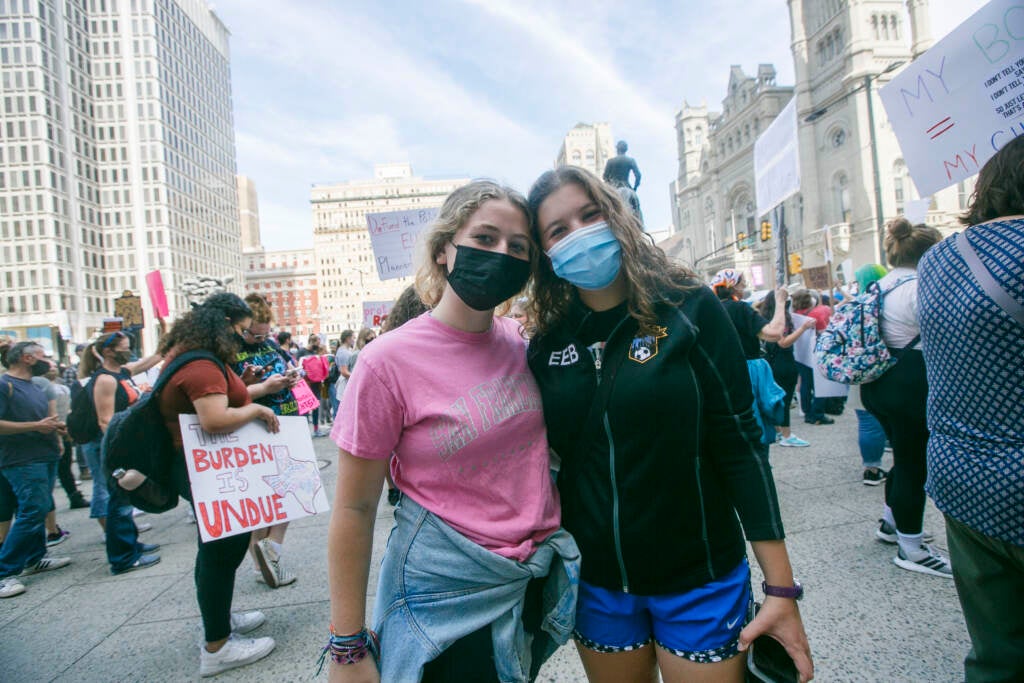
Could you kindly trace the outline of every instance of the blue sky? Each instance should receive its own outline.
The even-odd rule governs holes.
[[[217,0],[213,8],[230,29],[238,172],[253,178],[258,191],[263,245],[272,250],[312,246],[310,185],[372,177],[374,163],[410,161],[416,174],[427,177],[494,177],[525,191],[537,176],[552,165],[565,133],[578,122],[608,121],[615,139],[625,138],[643,173],[640,197],[650,231],[662,230],[671,225],[669,187],[678,170],[673,119],[685,99],[693,105],[704,99],[718,111],[732,63],[753,74],[758,63],[775,63],[780,85],[793,83],[788,12],[783,0],[681,0],[674,2],[590,0],[555,1],[439,0],[432,2],[297,0],[269,3],[246,0]],[[984,4],[984,0],[931,0],[932,31],[936,41]]]

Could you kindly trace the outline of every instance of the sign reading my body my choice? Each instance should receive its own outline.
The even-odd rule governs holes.
[[[186,462],[190,479],[197,522],[204,542],[239,534],[329,510],[305,416],[280,416],[280,431],[275,434],[269,433],[261,422],[250,423],[231,433],[211,434],[202,430],[196,415],[184,414],[179,416]]]
[[[941,41],[915,60],[879,92],[919,194],[924,197],[973,176],[1004,144],[1024,133],[1024,0],[992,0]]]
[[[413,262],[414,250],[419,233],[434,220],[438,212],[437,207],[412,210],[367,214],[367,225],[378,271],[379,279],[385,280],[414,275]]]

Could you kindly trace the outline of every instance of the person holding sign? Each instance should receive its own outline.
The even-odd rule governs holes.
[[[253,402],[242,380],[229,367],[238,354],[238,339],[252,324],[253,314],[248,305],[235,294],[224,292],[213,295],[179,319],[161,342],[160,351],[165,354],[166,367],[182,352],[201,349],[213,353],[223,365],[204,359],[193,360],[176,372],[159,396],[160,411],[177,449],[183,449],[178,415],[184,413],[196,414],[203,430],[212,434],[224,434],[256,420],[263,422],[270,432],[279,430],[278,417],[271,408]],[[259,611],[232,614],[231,609],[235,575],[250,545],[250,532],[203,543],[200,537],[195,569],[196,594],[204,629],[205,642],[200,648],[200,675],[209,676],[256,661],[268,655],[276,645],[270,637],[250,639],[240,637],[265,623],[265,616]],[[180,496],[192,502],[183,451],[179,476]]]
[[[782,643],[805,681],[813,676],[812,658],[796,601],[802,594],[789,562],[774,482],[753,409],[754,398],[742,347],[735,328],[715,295],[689,270],[668,260],[615,192],[585,169],[564,167],[542,174],[528,194],[535,239],[544,250],[535,279],[532,306],[537,330],[529,345],[529,362],[540,386],[551,447],[562,458],[558,481],[565,527],[578,539],[583,561],[574,636],[590,682],[656,681],[658,668],[664,681],[700,680],[743,681],[747,645],[765,633]],[[751,595],[744,530],[763,571],[765,598],[760,612],[747,624]]]
[[[298,405],[290,389],[302,379],[290,366],[291,358],[276,345],[270,333],[273,315],[269,302],[260,294],[249,294],[245,299],[253,314],[251,325],[242,330],[232,368],[242,379],[252,400],[273,410],[276,415],[298,415]],[[254,576],[273,589],[296,582],[296,577],[281,565],[282,548],[288,522],[252,531],[250,552],[255,564]]]
[[[336,495],[328,534],[331,634],[327,649],[331,681],[405,681],[526,680],[568,634],[574,609],[579,549],[560,525],[559,503],[549,471],[549,455],[538,388],[528,368],[517,323],[495,315],[495,308],[525,288],[537,253],[530,237],[525,199],[515,191],[481,179],[457,189],[447,197],[426,238],[416,288],[431,309],[362,349],[330,436],[340,447]],[[385,551],[374,610],[374,632],[366,629],[365,606],[373,528],[387,463],[403,495],[395,511],[396,525]],[[540,594],[557,606],[554,614],[541,614]],[[535,634],[528,650],[524,631]]]

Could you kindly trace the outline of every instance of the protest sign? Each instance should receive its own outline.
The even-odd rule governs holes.
[[[140,327],[144,326],[141,298],[130,291],[132,290],[124,290],[123,295],[114,300],[114,316],[122,318],[124,328]]]
[[[381,326],[392,308],[393,302],[389,301],[363,301],[363,326],[368,328]]]
[[[813,327],[802,334],[801,334],[793,345],[794,359],[801,364],[810,367],[814,367],[813,353],[815,344],[816,333]],[[806,321],[810,321],[814,322],[814,319],[797,313],[792,313],[791,315],[795,329],[799,329]]]
[[[183,414],[179,416],[186,463],[193,495],[194,508],[202,540],[206,542],[314,515],[329,509],[306,420],[297,416],[280,417],[280,431],[275,434],[268,432],[262,422],[252,422],[228,434],[210,434],[201,429],[197,415]]]
[[[913,225],[925,223],[929,207],[931,203],[931,196],[916,200],[909,200],[904,203],[904,217]]]
[[[1019,0],[992,0],[942,40],[916,59],[879,92],[913,180],[921,196],[926,196],[971,177],[1005,144],[1024,132],[1024,6]]]
[[[838,383],[828,379],[817,367],[812,365],[814,377],[814,392],[815,398],[846,397],[849,392],[849,385]]]
[[[855,272],[852,259],[847,259],[840,263],[840,271],[843,277],[843,284],[849,285],[855,281]]]
[[[315,409],[319,408],[320,404],[319,398],[315,395],[305,380],[301,380],[291,388],[291,392],[298,405],[298,414],[305,415]]]
[[[802,268],[802,273],[806,287],[812,289],[825,290],[829,290],[829,265],[822,265],[824,266],[806,267]]]
[[[161,274],[159,270],[155,270],[150,272],[145,276],[150,300],[154,308],[157,318],[165,318],[169,316],[169,309],[165,290]]]
[[[757,215],[763,216],[800,189],[800,169],[797,136],[797,123],[796,98],[794,97],[755,142],[754,155],[755,189],[757,209]]]
[[[437,207],[399,211],[367,214],[367,225],[378,271],[379,279],[384,280],[408,276],[413,274],[413,252],[419,233],[433,221],[438,211]]]

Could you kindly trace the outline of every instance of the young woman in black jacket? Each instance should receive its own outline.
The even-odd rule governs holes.
[[[655,681],[658,668],[664,681],[699,680],[742,681],[747,644],[764,632],[783,642],[805,681],[813,676],[809,647],[795,600],[800,591],[792,576],[770,466],[756,445],[759,437],[749,377],[736,331],[716,297],[687,269],[673,263],[648,238],[613,189],[582,168],[564,167],[542,174],[529,193],[533,235],[548,257],[540,260],[532,304],[537,330],[529,349],[530,366],[541,389],[550,445],[562,461],[558,477],[564,526],[576,537],[583,556],[576,632],[577,645],[590,681]],[[758,616],[745,626],[751,595],[744,530],[766,578],[767,597]]]

